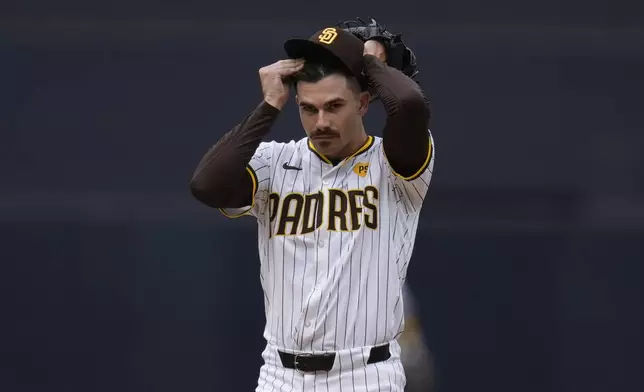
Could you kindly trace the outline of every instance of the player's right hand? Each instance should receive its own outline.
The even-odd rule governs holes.
[[[283,78],[287,77],[301,70],[304,64],[304,59],[288,59],[278,61],[270,65],[260,68],[259,74],[265,101],[272,106],[281,110],[288,100],[289,90],[289,86],[285,83]]]

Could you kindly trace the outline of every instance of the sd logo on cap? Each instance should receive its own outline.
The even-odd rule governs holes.
[[[334,28],[327,28],[322,31],[322,32],[318,37],[319,41],[325,44],[331,44],[336,38],[338,34],[336,29]]]

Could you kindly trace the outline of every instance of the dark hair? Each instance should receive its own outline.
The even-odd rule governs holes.
[[[358,92],[366,91],[365,86],[362,86],[356,78],[347,70],[341,66],[323,62],[311,62],[307,61],[304,65],[301,70],[289,77],[288,81],[294,89],[296,86],[298,81],[315,83],[330,75],[339,74],[346,77],[350,88]]]

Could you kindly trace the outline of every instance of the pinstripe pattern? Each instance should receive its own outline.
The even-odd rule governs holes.
[[[396,358],[377,364],[366,365],[366,357],[340,356],[336,362],[336,368],[352,370],[345,375],[333,371],[313,377],[283,368],[275,351],[308,352],[342,351],[362,347],[367,354],[369,347],[394,341],[404,328],[402,289],[413,248],[420,211],[431,180],[434,164],[433,139],[426,169],[412,178],[402,178],[389,167],[380,138],[372,137],[359,153],[334,166],[310,147],[306,138],[286,143],[269,142],[261,143],[249,165],[257,176],[257,188],[253,205],[246,208],[226,210],[228,216],[243,213],[257,217],[259,238],[260,278],[264,293],[266,322],[264,333],[267,345],[257,391],[295,391],[299,390],[332,391],[401,391],[405,381],[404,373]],[[275,193],[279,199],[272,209],[268,198]],[[367,165],[366,174],[358,175],[358,168]],[[369,227],[369,221],[378,225]]]

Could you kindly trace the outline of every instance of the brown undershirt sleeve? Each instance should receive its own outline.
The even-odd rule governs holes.
[[[430,114],[429,104],[417,83],[399,71],[386,65],[375,57],[370,55],[365,55],[365,69],[370,89],[377,93],[384,106],[387,114],[387,118],[383,133],[384,150],[388,161],[394,171],[402,177],[409,177],[415,175],[421,169],[426,162],[429,151],[429,133],[428,129]]]
[[[202,203],[214,208],[238,208],[247,206],[252,204],[253,192],[253,182],[246,168],[263,139],[267,135],[278,116],[280,111],[263,100],[243,121],[227,133],[203,156],[196,169],[190,182],[190,189],[193,196]]]

